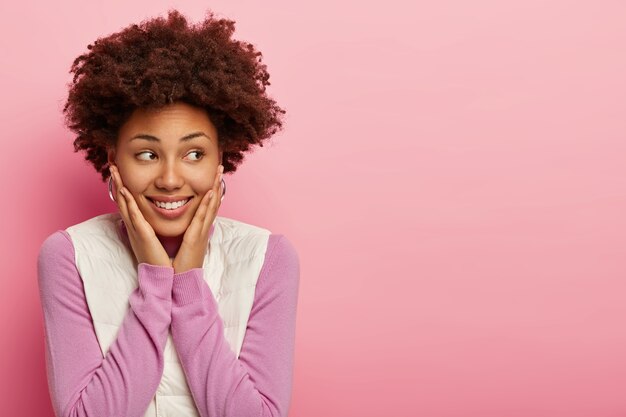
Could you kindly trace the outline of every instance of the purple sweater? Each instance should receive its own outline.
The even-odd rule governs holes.
[[[48,237],[41,246],[38,261],[38,280],[44,320],[47,374],[53,408],[57,416],[126,417],[143,416],[155,393],[162,376],[164,361],[163,353],[170,326],[173,340],[196,406],[201,416],[286,416],[290,405],[297,301],[299,282],[299,258],[293,245],[282,235],[270,235],[264,262],[257,283],[254,300],[239,358],[231,349],[224,335],[223,324],[216,301],[199,268],[175,274],[173,268],[142,263],[138,266],[138,287],[129,297],[130,307],[115,339],[104,359],[97,339],[84,292],[82,280],[75,265],[73,244],[67,232],[59,230]]]

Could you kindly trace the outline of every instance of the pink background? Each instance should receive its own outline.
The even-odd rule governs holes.
[[[110,1],[105,3],[65,0],[3,2],[0,11],[2,149],[0,153],[2,254],[0,408],[6,416],[52,416],[45,375],[43,327],[36,282],[36,255],[46,235],[92,216],[115,209],[94,170],[72,151],[72,136],[63,127],[61,115],[71,63],[95,39],[175,6],[197,22],[208,8],[237,21],[236,37],[257,44],[272,75],[270,92],[288,111],[286,130],[267,147],[257,148],[235,175],[226,177],[228,192],[219,214],[262,226],[287,235],[300,252],[301,280],[291,416],[309,417],[359,416],[602,417],[626,415],[626,106],[626,4],[622,1],[424,1],[420,2],[166,1]]]

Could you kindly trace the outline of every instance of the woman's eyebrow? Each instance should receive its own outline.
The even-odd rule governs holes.
[[[180,142],[183,142],[191,140],[197,137],[203,136],[212,141],[212,140],[208,135],[200,131],[198,132],[191,133],[180,138]],[[160,142],[160,139],[152,135],[144,134],[138,134],[134,136],[129,140],[131,141],[135,139],[142,139],[155,142]]]

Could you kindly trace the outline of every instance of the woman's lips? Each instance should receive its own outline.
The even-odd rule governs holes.
[[[173,219],[178,217],[184,214],[188,207],[190,202],[193,197],[189,197],[184,205],[175,209],[167,209],[158,207],[152,199],[148,198],[154,210],[162,216],[169,219]]]

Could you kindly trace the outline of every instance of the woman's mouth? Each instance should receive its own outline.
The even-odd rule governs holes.
[[[155,200],[151,198],[148,198],[154,210],[162,216],[170,219],[178,217],[182,215],[186,210],[189,205],[189,201],[194,197],[189,197],[187,198],[172,202],[166,202]]]

